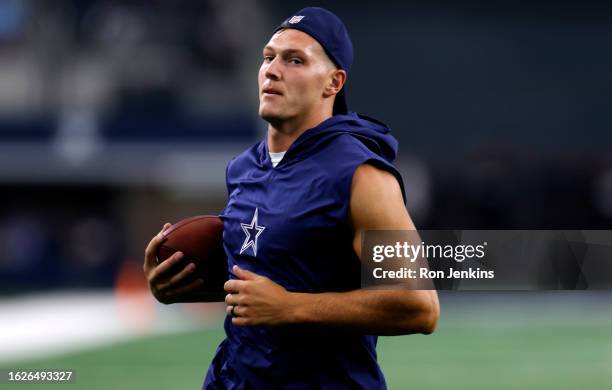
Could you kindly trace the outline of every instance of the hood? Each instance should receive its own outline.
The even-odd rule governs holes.
[[[349,114],[334,115],[317,126],[306,131],[295,140],[286,153],[283,160],[288,161],[292,160],[299,156],[307,156],[310,151],[314,151],[319,149],[319,147],[336,137],[343,134],[349,134],[359,140],[370,150],[390,163],[396,158],[398,149],[398,141],[391,135],[390,130],[385,124],[373,118],[358,114],[354,112],[347,113]],[[260,149],[263,155],[260,156],[262,160],[269,160],[269,156],[267,142],[263,141],[264,147]]]

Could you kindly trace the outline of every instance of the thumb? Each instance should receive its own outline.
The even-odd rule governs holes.
[[[239,279],[244,280],[254,280],[261,276],[253,272],[241,268],[236,265],[234,265],[232,269],[235,274]]]
[[[166,222],[162,228],[162,230],[160,232],[161,235],[165,236],[166,229],[167,231],[171,226],[172,228],[172,224],[171,224],[167,222]]]

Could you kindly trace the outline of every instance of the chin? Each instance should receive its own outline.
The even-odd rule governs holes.
[[[283,120],[283,117],[279,111],[280,110],[275,110],[265,106],[260,106],[259,112],[259,116],[266,121],[270,123],[275,123]]]

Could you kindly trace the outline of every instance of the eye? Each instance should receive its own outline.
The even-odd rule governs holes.
[[[289,59],[289,63],[296,65],[299,65],[304,63],[305,62],[301,59],[296,57]]]
[[[271,62],[274,58],[274,56],[270,55],[264,55],[263,60],[266,64],[267,63]]]

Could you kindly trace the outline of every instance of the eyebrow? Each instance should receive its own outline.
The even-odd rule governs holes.
[[[285,55],[289,55],[296,54],[304,56],[306,56],[306,54],[303,50],[299,49],[294,49],[290,48],[290,49],[281,50],[281,53]],[[263,51],[271,51],[276,52],[276,50],[271,46],[268,45],[263,48]]]

